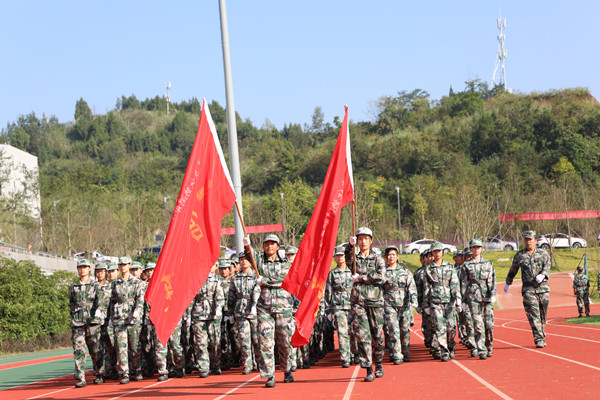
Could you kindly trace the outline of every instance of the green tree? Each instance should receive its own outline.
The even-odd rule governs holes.
[[[92,120],[92,112],[86,101],[82,98],[80,98],[76,103],[75,108],[75,112],[74,117],[75,121],[81,120],[89,122]]]

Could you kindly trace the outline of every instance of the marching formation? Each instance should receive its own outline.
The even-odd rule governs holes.
[[[291,338],[295,330],[294,314],[300,302],[281,287],[298,249],[287,245],[285,252],[280,251],[280,239],[274,234],[265,235],[261,252],[252,251],[249,237],[244,238],[245,251],[238,254],[236,260],[220,260],[212,269],[206,281],[189,306],[165,346],[159,343],[144,295],[156,266],[153,262],[143,265],[126,257],[118,258],[118,264],[99,264],[95,266],[95,277],[91,277],[91,263],[85,259],[77,262],[79,281],[69,287],[69,292],[76,387],[86,387],[85,366],[86,346],[92,359],[95,384],[102,384],[107,379],[119,380],[122,385],[156,375],[159,381],[195,373],[201,378],[235,367],[242,367],[242,375],[258,371],[268,387],[274,387],[276,364],[284,371],[284,383],[294,382],[293,372],[300,368],[309,368],[334,347],[333,336],[337,330],[341,367],[346,368],[359,363],[366,372],[364,381],[371,382],[384,376],[383,363],[386,350],[394,366],[410,362],[410,339],[415,311],[423,315],[421,328],[432,358],[446,362],[455,357],[456,336],[471,352],[471,356],[485,360],[493,356],[493,309],[496,298],[496,276],[492,263],[482,257],[482,242],[477,239],[470,240],[469,248],[454,253],[454,265],[443,260],[444,249],[441,243],[435,243],[420,255],[421,266],[413,273],[398,262],[398,247],[388,246],[382,256],[373,250],[373,232],[362,226],[348,243],[335,248],[334,259],[336,266],[329,272],[310,343],[297,349],[292,347]],[[546,250],[535,248],[535,232],[527,230],[524,234],[526,247],[515,254],[504,290],[508,291],[519,268],[523,278],[523,301],[537,348],[546,346],[544,330],[549,297],[548,281],[550,261]],[[587,283],[579,282],[574,291]]]

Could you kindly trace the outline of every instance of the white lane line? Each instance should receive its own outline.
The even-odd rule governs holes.
[[[546,332],[546,336],[553,336],[566,338],[583,341],[600,344],[600,341],[570,336],[557,334]],[[508,324],[515,322],[522,322],[520,321],[510,321],[505,323],[504,323],[500,326],[507,329],[517,330],[527,332],[531,332],[531,330],[529,329],[525,329],[506,326]]]
[[[563,327],[577,329],[584,329],[589,330],[600,331],[600,328],[589,327],[581,326],[574,324],[560,324],[549,323],[557,319],[552,319],[547,321],[547,325]]]
[[[559,359],[565,361],[573,363],[586,367],[596,370],[600,371],[600,367],[598,367],[570,359],[559,356],[545,352],[540,351],[528,348],[508,342],[495,338],[494,337],[494,341],[496,341],[510,345],[515,347],[534,352],[540,354]]]
[[[260,374],[258,374],[254,376],[254,377],[232,389],[220,396],[215,398],[215,400],[219,400],[234,392],[260,377]]]
[[[111,399],[108,400],[113,400],[127,396],[155,386],[159,385],[165,382],[168,382],[168,379],[167,381],[157,382],[152,384],[138,389],[133,391],[127,392],[119,396],[111,398]]]
[[[73,386],[71,387],[67,387],[69,388],[62,389],[55,391],[39,395],[34,397],[28,398],[28,400],[30,400],[38,398],[45,396],[48,396],[57,393],[72,389],[73,388],[74,388]]]
[[[480,377],[471,370],[463,365],[459,362],[455,360],[451,361],[457,365],[471,376],[490,390],[496,394],[501,398],[507,400],[511,400],[513,399],[496,388],[491,384]],[[420,335],[414,330],[410,330],[419,337],[424,340],[424,337]]]
[[[356,365],[356,366],[351,379],[346,390],[343,400],[349,400],[355,383],[357,378],[358,373],[360,369],[360,365]]]

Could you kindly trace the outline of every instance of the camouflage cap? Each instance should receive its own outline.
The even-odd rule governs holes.
[[[278,244],[280,244],[280,240],[278,236],[274,234],[269,234],[264,237],[263,242],[264,243],[268,241],[273,241],[277,243]]]
[[[144,271],[151,269],[155,269],[156,267],[156,263],[150,262],[146,263],[146,264],[144,268]]]
[[[230,268],[232,263],[231,260],[219,260],[218,265],[219,268]]]
[[[77,262],[77,267],[84,266],[91,267],[91,262],[87,259],[82,259]]]
[[[357,238],[360,235],[367,235],[371,237],[372,239],[373,235],[372,231],[370,228],[366,227],[361,227],[357,229],[356,234]]]
[[[246,256],[245,252],[241,251],[243,252],[239,252],[237,255],[238,259],[240,259],[244,257],[246,257]]]
[[[141,262],[137,261],[133,261],[130,267],[130,269],[143,268],[143,264],[142,266]]]
[[[95,269],[96,270],[106,270],[107,268],[107,264],[103,263],[98,263],[100,264],[96,264]]]
[[[285,254],[297,254],[298,250],[298,248],[294,246],[287,246],[286,251],[285,249]]]
[[[109,263],[107,267],[107,271],[114,271],[118,270],[118,268],[117,264],[113,263]]]
[[[345,247],[344,245],[340,245],[335,248],[334,256],[340,255],[344,255],[345,253]]]
[[[532,230],[528,230],[523,232],[523,238],[526,239],[535,239],[536,237],[536,232]]]
[[[430,248],[430,251],[441,250],[442,250],[443,252],[444,248],[443,244],[439,242],[436,242],[432,244]]]
[[[577,266],[576,270],[579,271],[583,271],[583,266],[579,265],[580,266]]]
[[[387,255],[389,251],[394,250],[397,252],[395,253],[399,253],[398,247],[393,245],[389,246],[387,246],[384,251],[385,254]]]
[[[453,257],[456,257],[463,256],[463,254],[462,250],[456,250],[458,251],[454,252]]]
[[[423,257],[430,253],[430,248],[426,248],[428,249],[423,250],[420,255],[420,257]]]
[[[131,258],[127,256],[123,256],[118,258],[118,264],[131,264],[132,262]]]
[[[469,249],[465,248],[464,250],[463,248],[463,255],[473,255],[472,251]]]
[[[483,244],[481,240],[479,239],[471,239],[469,243],[469,247],[475,247],[480,246],[478,247],[483,247]]]

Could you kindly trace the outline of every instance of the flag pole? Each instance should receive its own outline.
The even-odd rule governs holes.
[[[355,204],[354,199],[351,204],[352,222],[352,236],[354,236],[356,232],[355,225]],[[353,249],[353,275],[357,274],[356,273],[356,252],[354,247]]]
[[[251,264],[258,278],[260,275],[257,268],[256,262],[254,256],[254,252],[251,246],[252,245],[245,246],[248,247],[251,260]],[[244,237],[248,236],[247,234],[245,225],[243,219],[237,200],[236,199],[235,205],[237,213],[239,217],[240,221],[243,231]]]

